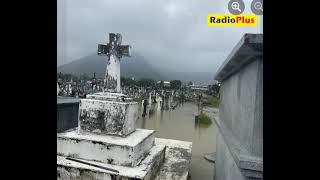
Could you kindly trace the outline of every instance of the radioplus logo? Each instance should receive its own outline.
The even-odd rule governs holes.
[[[208,14],[207,17],[207,25],[210,26],[256,26],[257,22],[257,16],[254,14],[243,14],[239,15],[225,14]]]

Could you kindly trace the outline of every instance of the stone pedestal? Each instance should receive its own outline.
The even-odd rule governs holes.
[[[97,96],[96,99],[91,98],[87,99],[82,99],[80,103],[79,110],[79,130],[85,132],[99,133],[108,135],[127,136],[135,130],[135,124],[138,117],[138,102],[125,102],[120,99],[122,98],[116,99],[117,98],[109,99],[99,96]]]
[[[245,34],[244,36],[236,46],[218,71],[215,79],[221,82],[220,93],[220,118],[215,118],[216,123],[218,128],[215,170],[216,180],[232,180],[236,179],[240,180],[259,179],[263,179],[263,49],[263,38],[262,34]]]
[[[96,167],[68,160],[65,156],[57,156],[58,168],[58,180],[73,179],[85,179],[108,180],[119,179],[117,180],[140,179],[163,180],[188,180],[188,171],[191,160],[192,143],[190,142],[180,141],[168,139],[155,138],[155,145],[151,148],[147,157],[141,161],[138,165],[133,167],[113,165],[105,163],[101,163],[93,161],[84,161],[98,166]]]
[[[159,173],[160,167],[164,160],[165,154],[165,145],[156,145],[151,148],[147,157],[142,160],[140,164],[134,167],[123,166],[119,166],[110,164],[93,161],[84,160],[82,161],[89,164],[80,163],[70,160],[63,156],[57,156],[57,179],[60,180],[85,179],[104,180],[113,180],[115,179],[120,180],[137,179],[150,180],[154,180]]]

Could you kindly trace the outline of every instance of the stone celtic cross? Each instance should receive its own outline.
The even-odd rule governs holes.
[[[120,58],[122,58],[122,56],[126,56],[131,57],[131,46],[129,45],[121,45],[122,38],[121,34],[109,33],[109,43],[106,45],[102,44],[98,44],[98,50],[97,54],[100,55],[108,56],[108,62],[107,64],[105,77],[104,84],[104,91],[109,92],[118,93],[122,92],[121,91],[120,85],[121,87],[120,78]]]

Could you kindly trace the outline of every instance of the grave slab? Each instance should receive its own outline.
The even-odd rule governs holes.
[[[164,162],[161,167],[159,173],[155,179],[160,180],[187,180],[188,178],[188,173],[191,160],[192,152],[192,142],[188,142],[184,141],[170,139],[156,138],[155,139],[155,144],[158,145],[165,145],[166,147],[165,158]]]
[[[154,144],[155,134],[155,130],[138,129],[126,137],[121,137],[88,133],[79,133],[78,130],[73,130],[58,134],[57,139],[57,154],[59,155],[88,160],[101,162],[115,165],[130,166],[136,166],[148,153]]]
[[[100,92],[98,93],[87,95],[88,100],[89,99],[93,99],[106,100],[112,101],[125,102],[132,102],[133,100],[132,98],[128,98],[128,96],[124,94],[120,93],[114,93],[106,92],[108,93]]]
[[[133,132],[136,128],[136,121],[138,117],[138,102],[122,102],[106,100],[98,99],[81,99],[79,106],[79,117],[78,122],[80,131],[111,135],[122,136],[126,136]]]
[[[150,152],[147,157],[136,166],[132,167],[121,166],[103,163],[92,161],[80,160],[86,164],[70,160],[63,156],[57,156],[57,179],[60,180],[83,179],[108,180],[116,179],[120,180],[137,179],[150,180],[154,180],[156,176],[159,172],[160,167],[164,160],[165,154],[165,145],[156,145],[151,148]]]

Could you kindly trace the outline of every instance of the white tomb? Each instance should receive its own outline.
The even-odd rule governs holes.
[[[164,169],[162,165],[165,160],[167,163],[165,167],[177,166],[173,162],[165,159],[166,146],[164,142],[172,142],[164,139],[157,141],[161,143],[155,144],[155,130],[136,129],[136,121],[138,117],[138,103],[133,101],[125,95],[120,93],[120,71],[112,68],[120,68],[119,58],[123,55],[130,55],[129,50],[129,46],[121,46],[121,34],[110,34],[110,43],[107,45],[99,45],[98,54],[108,55],[113,60],[108,62],[104,91],[103,93],[97,93],[87,96],[87,99],[81,99],[79,105],[78,127],[62,133],[58,133],[57,140],[57,179],[104,179],[108,180],[119,179],[137,179],[152,180],[157,178],[166,177],[164,171],[170,171]],[[175,148],[170,149],[169,155],[173,156],[181,151],[187,152],[188,156],[183,158],[184,167],[188,167],[191,159],[191,143],[187,141],[184,149],[175,150]],[[189,170],[186,168],[181,168],[179,173],[183,178],[178,179],[186,179],[185,175]],[[118,62],[119,66],[111,65]],[[177,144],[179,147],[179,140]]]

